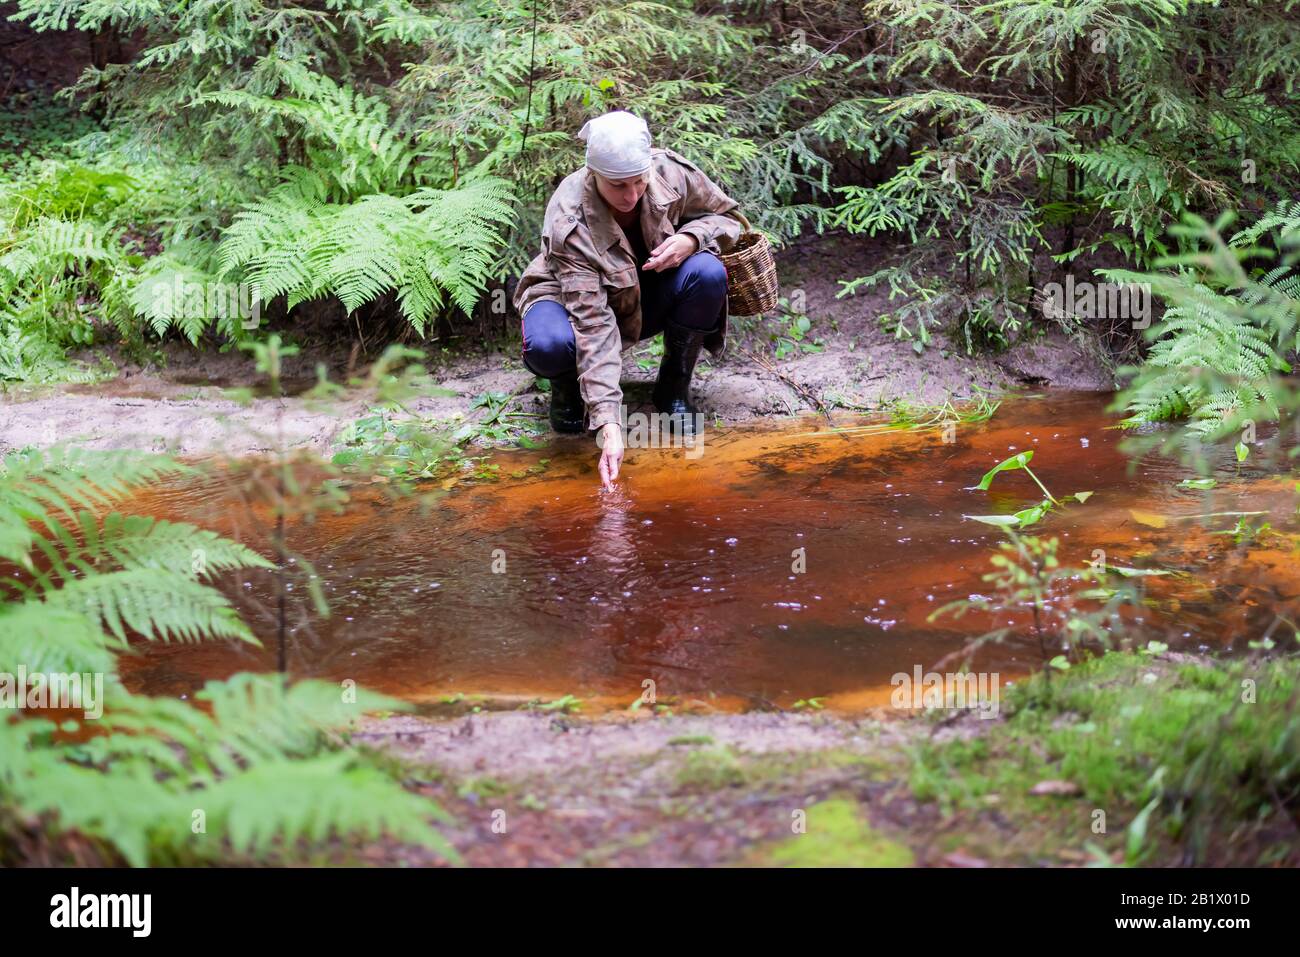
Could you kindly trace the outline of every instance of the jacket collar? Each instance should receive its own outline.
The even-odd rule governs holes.
[[[648,249],[652,250],[674,231],[666,212],[669,205],[680,198],[680,193],[652,167],[650,181],[641,201],[641,228]],[[616,245],[622,245],[630,258],[632,251],[622,230],[615,220],[609,207],[599,195],[594,174],[587,168],[582,197],[582,205],[586,224],[597,249],[602,252]]]

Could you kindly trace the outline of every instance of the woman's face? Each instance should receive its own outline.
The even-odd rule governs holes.
[[[608,179],[602,175],[593,171],[599,195],[615,210],[626,213],[634,209],[648,186],[648,174],[624,179]]]

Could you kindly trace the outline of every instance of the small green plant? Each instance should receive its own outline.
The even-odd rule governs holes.
[[[350,424],[340,435],[338,444],[343,447],[332,456],[332,463],[346,469],[362,469],[384,476],[416,479],[433,477],[450,463],[459,460],[459,449],[451,441],[445,429],[437,429],[420,419],[407,416],[398,418],[394,407],[371,407],[367,413]]]
[[[1070,659],[1090,649],[1109,649],[1125,629],[1121,611],[1139,600],[1128,576],[1120,575],[1117,582],[1108,578],[1112,569],[1102,564],[1073,567],[1062,564],[1058,557],[1059,539],[1018,534],[1012,527],[1003,528],[1008,537],[989,560],[994,569],[981,578],[991,586],[991,594],[978,595],[945,604],[929,615],[930,622],[949,614],[959,617],[976,610],[991,619],[1009,622],[980,635],[944,661],[968,657],[986,643],[1003,641],[1022,634],[1033,639],[1048,670],[1069,668]]]
[[[1272,524],[1268,522],[1254,523],[1247,517],[1240,517],[1232,529],[1221,530],[1210,533],[1214,535],[1231,536],[1235,545],[1258,543],[1269,537],[1277,537],[1285,542],[1289,540],[1288,536],[1273,529]]]
[[[1196,661],[1174,664],[1150,647],[1140,654],[1113,651],[1076,661],[1070,671],[1036,675],[1007,689],[1002,702],[1003,718],[974,740],[923,741],[912,751],[911,786],[921,799],[936,799],[947,809],[981,810],[988,795],[998,794],[1002,808],[1012,801],[1062,801],[1062,797],[1024,798],[1037,781],[1064,779],[1079,789],[1069,816],[1105,808],[1111,837],[1088,839],[1095,865],[1198,864],[1295,865],[1295,843],[1276,839],[1277,832],[1289,833],[1290,807],[1300,793],[1300,779],[1294,758],[1300,743],[1300,721],[1295,706],[1299,690],[1294,660]],[[1071,824],[1064,835],[1076,845],[1078,831]]]
[[[633,353],[635,363],[640,370],[644,372],[652,371],[658,368],[662,360],[664,349],[664,344],[661,336],[655,336]]]
[[[1025,528],[1036,523],[1052,509],[1062,507],[1062,502],[1055,497],[1038,478],[1028,465],[1034,454],[1033,450],[1026,450],[1006,459],[988,471],[974,488],[983,491],[988,491],[995,477],[1002,473],[1012,471],[1024,471],[1047,497],[1038,504],[1008,515],[964,515],[965,518],[1005,528]],[[1090,490],[1066,496],[1080,503],[1086,502],[1092,495]]]
[[[941,403],[929,405],[906,399],[901,399],[894,403],[891,409],[891,425],[901,429],[922,430],[941,428],[949,424],[975,424],[990,420],[996,413],[1002,401],[993,401],[986,392],[976,389],[974,398],[968,402],[954,403],[951,396],[946,397]]]
[[[571,694],[567,694],[545,703],[535,700],[529,703],[529,707],[544,712],[559,712],[563,714],[578,713],[581,709],[581,699]]]
[[[522,427],[512,423],[508,395],[487,392],[475,398],[470,408],[487,413],[454,429],[451,425],[429,421],[410,410],[410,399],[419,396],[451,396],[457,393],[434,385],[421,363],[422,352],[395,345],[389,347],[370,371],[366,384],[377,390],[380,401],[344,430],[337,441],[331,463],[347,472],[377,475],[403,481],[434,478],[451,466],[467,464],[464,446],[478,438],[504,440],[523,437]],[[495,477],[498,466],[480,464],[479,473],[484,477]],[[331,388],[322,384],[322,395],[330,394]]]
[[[504,393],[487,392],[478,395],[471,401],[470,411],[482,409],[483,413],[472,421],[460,427],[452,436],[454,442],[461,445],[474,441],[496,444],[517,444],[526,447],[537,447],[532,438],[546,433],[537,415],[508,409],[513,397]]]
[[[802,354],[822,352],[824,347],[820,339],[811,336],[812,320],[804,313],[791,311],[789,300],[783,297],[779,300],[778,315],[773,317],[768,334],[775,351],[775,358],[779,360]]]

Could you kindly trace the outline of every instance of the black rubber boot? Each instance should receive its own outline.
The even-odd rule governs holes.
[[[552,428],[559,433],[579,433],[585,430],[584,416],[585,410],[576,371],[565,376],[550,379],[551,390],[551,399],[549,418]]]
[[[671,416],[670,425],[679,435],[692,436],[696,433],[697,409],[689,401],[689,390],[694,369],[700,353],[706,333],[668,323],[664,331],[664,352],[657,380],[652,394],[655,407],[660,412]]]

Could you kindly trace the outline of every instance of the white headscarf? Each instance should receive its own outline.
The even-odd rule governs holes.
[[[578,137],[586,142],[586,165],[609,179],[622,179],[638,176],[651,168],[651,138],[645,121],[631,113],[622,110],[607,113],[587,121],[579,132]]]

